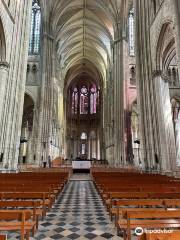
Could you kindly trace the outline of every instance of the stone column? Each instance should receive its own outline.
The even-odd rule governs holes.
[[[104,93],[105,91],[104,97],[105,95],[104,100],[105,104],[104,105],[104,131],[101,132],[104,132],[105,149],[106,155],[106,157],[109,161],[109,152],[110,138],[110,123],[111,119],[110,110],[111,105],[110,100],[110,94],[111,96],[110,89],[111,80],[110,78],[110,74],[109,71],[106,75],[106,88],[104,88]]]
[[[114,150],[115,166],[120,166],[124,165],[125,158],[124,153],[124,64],[123,59],[124,53],[123,55],[124,48],[123,48],[125,40],[122,37],[122,31],[120,28],[120,23],[118,23],[117,31],[115,35],[114,48],[114,67],[113,71],[114,89],[114,137]]]
[[[41,166],[41,156],[46,159],[48,158],[50,147],[50,141],[52,132],[51,132],[53,120],[52,113],[54,106],[54,90],[53,86],[54,82],[54,63],[55,65],[54,58],[53,58],[55,53],[54,48],[54,40],[52,36],[50,35],[51,31],[49,25],[49,21],[47,18],[47,22],[44,22],[43,29],[43,37],[42,58],[42,79],[40,103],[39,123],[38,130],[39,128],[38,135],[38,140],[39,140],[36,154],[37,158],[37,164]]]
[[[15,10],[16,12],[14,21],[14,25],[11,44],[11,52],[9,64],[10,65],[8,77],[6,83],[6,91],[4,94],[4,104],[2,113],[1,132],[0,140],[3,153],[4,151],[3,165],[8,167],[10,169],[16,169],[18,163],[19,147],[20,141],[21,129],[23,110],[23,102],[25,89],[26,77],[26,73],[28,54],[28,44],[31,15],[31,11],[32,3],[29,1],[17,1]]]
[[[90,159],[92,159],[92,155],[93,147],[93,141],[91,136],[90,141]]]
[[[157,138],[155,134],[158,122],[155,123],[155,109],[153,95],[154,97],[154,90],[152,86],[151,59],[151,55],[149,27],[148,2],[143,0],[136,0],[136,8],[135,6],[136,12],[136,60],[137,84],[138,100],[140,108],[139,114],[140,116],[139,120],[140,122],[140,131],[141,135],[140,138],[141,160],[143,168],[148,169],[152,167],[154,158],[155,150],[156,145],[158,149]]]
[[[28,131],[28,137],[27,135],[28,142],[27,143],[26,158],[26,163],[32,164],[33,162],[33,150],[32,145],[33,147],[33,141],[32,136],[33,132],[32,131]]]
[[[0,154],[4,154],[3,143],[4,140],[2,136],[2,129],[3,123],[2,125],[3,117],[3,111],[4,103],[5,89],[8,75],[9,67],[8,63],[6,62],[4,62],[0,61],[0,90],[1,95],[0,100],[0,127],[1,131],[0,142]]]
[[[33,123],[31,136],[30,140],[31,144],[30,145],[29,151],[28,155],[29,153],[28,159],[29,163],[34,164],[36,163],[37,156],[36,155],[36,150],[38,142],[38,137],[37,135],[38,131],[38,127],[37,123],[38,124],[37,120],[39,115],[37,106],[35,104],[34,108],[33,119]]]
[[[158,112],[157,116],[157,120],[159,124],[159,133],[158,137],[160,153],[159,156],[159,163],[157,167],[162,171],[166,172],[167,171],[173,171],[176,167],[176,153],[175,140],[173,123],[172,118],[172,113],[170,100],[169,85],[169,79],[161,74],[161,71],[155,71],[153,75],[153,82],[156,90],[155,93],[155,98],[154,100],[157,106],[157,110]]]
[[[141,159],[145,159],[142,162],[142,166],[146,169],[150,169],[158,163],[159,167],[163,167],[162,171],[163,170],[169,171],[171,167],[169,162],[172,161],[172,154],[173,147],[171,143],[170,149],[166,151],[166,156],[168,158],[163,160],[168,162],[162,164],[162,154],[164,151],[164,147],[169,141],[167,140],[168,132],[172,130],[170,130],[170,123],[167,127],[166,121],[168,121],[165,117],[166,112],[164,104],[171,100],[167,99],[163,103],[163,94],[162,87],[167,92],[165,85],[161,82],[157,76],[157,70],[153,73],[152,66],[151,53],[150,36],[150,32],[149,5],[149,0],[136,0],[136,7],[135,5],[136,13],[136,65],[138,98],[140,109],[139,111],[140,115],[140,130],[141,134],[140,139],[140,147],[142,150],[141,155]],[[172,136],[169,136],[170,139],[172,140]],[[169,97],[166,93],[166,98]]]
[[[91,157],[90,154],[91,150],[90,147],[90,143],[91,139],[89,135],[88,137],[88,159],[92,158]]]
[[[19,152],[19,157],[18,155],[19,161],[19,163],[22,164],[23,162],[23,158],[25,146],[25,143],[20,143]],[[23,127],[21,131],[21,137],[26,138],[26,131],[27,131],[26,127]]]
[[[5,95],[7,80],[9,68],[9,64],[6,62],[4,62],[0,61],[0,89],[1,96],[0,99],[0,129],[2,129],[2,125],[3,113],[4,103],[5,99]],[[2,143],[3,139],[1,137],[0,139],[0,152],[2,152]]]
[[[79,155],[79,134],[77,137],[77,158]]]
[[[178,0],[173,0],[174,5],[175,17],[175,24],[176,40],[175,38],[176,45],[177,61],[179,73],[180,76],[180,1]]]

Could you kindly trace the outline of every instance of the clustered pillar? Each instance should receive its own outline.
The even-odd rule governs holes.
[[[116,166],[120,166],[124,165],[125,158],[124,149],[124,71],[123,54],[123,50],[124,40],[123,40],[121,31],[119,25],[118,26],[116,35],[116,39],[114,43],[114,62],[113,71],[114,91],[114,142],[114,165]]]

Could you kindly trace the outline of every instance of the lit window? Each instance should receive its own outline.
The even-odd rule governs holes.
[[[71,113],[74,114],[79,114],[83,115],[92,114],[96,114],[98,110],[99,102],[99,95],[100,89],[94,84],[92,84],[90,88],[84,85],[80,86],[76,86],[71,89],[69,93],[70,95],[71,109]]]
[[[75,87],[72,94],[72,114],[77,114],[78,110],[78,89]]]
[[[82,144],[81,147],[81,154],[84,155],[85,155],[86,151],[86,144]]]
[[[95,114],[96,113],[97,99],[97,95],[96,88],[94,87],[91,88],[90,99],[90,114]]]
[[[39,2],[38,0],[33,0],[32,6],[31,23],[31,28],[29,44],[29,54],[39,54],[40,46],[40,35],[41,17],[41,11],[40,7]]]
[[[132,9],[129,14],[128,25],[129,23],[129,52],[130,56],[134,56],[135,54],[135,45],[134,30],[134,9]]]
[[[80,100],[80,114],[88,114],[88,91],[86,87],[84,85],[81,89]]]
[[[87,135],[84,131],[81,135],[81,140],[86,140],[87,139]]]

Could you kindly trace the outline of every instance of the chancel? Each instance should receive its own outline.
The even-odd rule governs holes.
[[[180,80],[179,76],[180,66],[180,0],[0,0],[0,239],[19,239],[36,240],[67,239],[158,240],[180,240]]]

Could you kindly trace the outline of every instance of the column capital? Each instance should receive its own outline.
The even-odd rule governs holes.
[[[8,69],[9,67],[9,63],[5,61],[0,61],[0,68],[3,68]]]
[[[46,32],[45,33],[44,31],[43,36],[46,37],[51,40],[55,40],[55,38],[50,34]]]
[[[114,40],[112,44],[113,46],[123,41],[124,40],[126,40],[126,37],[121,37],[114,39]]]
[[[169,82],[169,80],[170,80],[168,75],[161,70],[154,70],[152,73],[153,78],[157,77],[161,77],[163,81],[164,80],[165,82]]]
[[[158,69],[154,70],[153,70],[152,74],[153,78],[157,77],[162,75],[162,70],[156,70]]]

